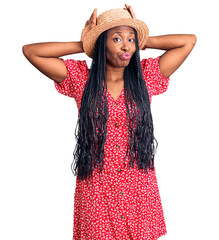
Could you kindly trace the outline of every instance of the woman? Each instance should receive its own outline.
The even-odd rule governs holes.
[[[76,185],[74,203],[74,224],[73,239],[89,239],[95,240],[106,239],[110,240],[117,239],[132,239],[136,240],[145,239],[156,239],[167,233],[157,182],[154,164],[154,154],[156,150],[154,144],[153,123],[150,106],[152,96],[160,94],[167,90],[170,75],[180,66],[192,50],[196,42],[196,36],[191,34],[169,35],[153,37],[149,37],[148,27],[144,22],[137,20],[131,6],[125,4],[126,8],[108,10],[97,17],[97,8],[93,12],[82,32],[80,42],[50,43],[36,43],[23,46],[23,53],[29,61],[44,74],[53,80],[56,88],[59,92],[75,99],[79,110],[78,127],[76,148],[74,153],[75,163]],[[140,61],[139,50],[149,48],[167,50],[164,54],[156,58],[144,59]],[[87,66],[86,61],[75,60],[71,59],[63,60],[60,56],[83,52],[93,59],[90,70]]]

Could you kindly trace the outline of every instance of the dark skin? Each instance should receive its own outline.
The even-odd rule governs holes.
[[[107,85],[107,89],[111,96],[116,100],[118,99],[124,86],[124,81],[123,76],[125,67],[129,65],[130,60],[122,60],[119,56],[124,53],[130,53],[132,56],[136,50],[135,41],[135,37],[134,32],[132,28],[128,26],[118,26],[107,31],[106,50],[106,69]],[[84,28],[81,35],[81,40],[83,43],[83,39],[87,32],[91,30],[92,28],[96,26],[97,9],[95,8],[89,20],[87,20]],[[132,16],[134,16],[134,12],[133,14]]]
[[[37,68],[41,72],[51,79],[59,83],[61,83],[67,76],[67,69],[63,61],[59,57],[72,54],[84,52],[83,45],[83,41],[85,34],[97,25],[97,9],[95,8],[90,18],[86,22],[85,26],[82,32],[80,41],[76,42],[56,42],[36,43],[24,45],[22,49],[25,56],[31,64]],[[121,60],[120,55],[126,52],[132,55],[135,51],[134,32],[129,26],[120,26],[115,28],[108,30],[106,48],[107,53],[106,66],[107,86],[108,90],[115,101],[119,97],[124,85],[123,75],[125,66],[128,66],[130,60]],[[167,50],[160,56],[159,63],[160,73],[166,78],[172,75],[179,67],[189,55],[196,43],[196,36],[193,34],[168,34],[170,35],[154,36],[149,36],[147,41],[143,49],[151,48],[156,49]],[[134,20],[135,16],[133,9],[130,5],[125,4],[125,10],[129,11],[130,14]]]
[[[107,88],[111,95],[115,100],[117,100],[124,86],[124,78],[123,80],[124,70],[126,66],[128,66],[130,59],[126,60],[121,59],[119,56],[124,53],[130,53],[131,55],[132,56],[136,50],[135,41],[135,37],[134,32],[132,28],[127,26],[120,26],[111,29],[107,31],[106,50],[106,68],[107,84]]]
[[[119,97],[124,84],[123,74],[125,66],[127,66],[125,62],[121,62],[119,58],[119,54],[126,51],[133,54],[135,50],[132,44],[135,45],[135,43],[130,43],[128,39],[132,37],[132,34],[130,34],[131,28],[127,26],[119,26],[119,27],[108,30],[107,37],[107,61],[106,70],[108,91],[109,91],[115,100]],[[160,56],[159,62],[159,66],[161,74],[166,78],[173,74],[181,65],[188,56],[192,50],[196,43],[196,36],[193,34],[168,34],[170,35],[154,36],[149,36],[145,46],[144,45],[143,50],[147,48],[167,50],[164,54]],[[85,27],[82,32],[82,36],[88,31],[96,25],[97,9],[95,8],[90,18],[86,23]],[[136,19],[135,14],[131,5],[125,4],[124,10],[128,10],[133,19]],[[121,33],[110,38],[110,36],[114,32],[118,31]],[[115,40],[114,42],[114,37],[121,39],[119,40]],[[83,42],[83,36],[80,40]]]

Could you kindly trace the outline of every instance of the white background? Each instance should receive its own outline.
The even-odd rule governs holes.
[[[81,32],[86,21],[90,16],[95,7],[98,11],[98,15],[102,12],[112,8],[123,8],[125,3],[117,0],[103,1],[43,0],[33,1],[22,0],[4,2],[1,7],[1,45],[1,83],[0,106],[1,115],[0,134],[1,140],[0,163],[0,239],[5,240],[19,239],[26,240],[72,240],[73,216],[73,197],[76,179],[72,174],[70,166],[73,159],[73,152],[75,145],[75,139],[74,132],[78,113],[75,100],[58,93],[55,88],[53,81],[44,75],[29,63],[22,53],[22,45],[39,42],[58,42],[79,41]],[[137,18],[142,20],[149,26],[150,36],[170,34],[196,34],[197,42],[192,52],[178,70],[171,76],[168,90],[164,94],[153,97],[151,106],[154,122],[155,136],[158,141],[158,152],[155,158],[158,182],[165,216],[168,234],[160,239],[171,240],[194,240],[219,239],[218,230],[219,201],[218,186],[219,181],[218,126],[219,81],[218,72],[218,7],[216,0],[202,1],[187,0],[181,1],[168,0],[144,1],[130,1],[126,3],[132,5]],[[148,49],[141,52],[141,58],[156,57],[165,51]],[[68,55],[63,58],[85,59],[90,67],[91,60],[84,54]]]

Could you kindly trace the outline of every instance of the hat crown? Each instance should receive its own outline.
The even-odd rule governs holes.
[[[104,24],[109,22],[116,21],[123,19],[132,19],[131,15],[130,14],[127,10],[119,9],[121,8],[118,8],[114,9],[108,10],[104,12],[97,17],[97,25],[104,25]]]
[[[134,28],[137,32],[138,41],[139,49],[143,49],[144,48],[149,35],[149,31],[147,25],[143,22],[140,20],[132,18],[132,17],[128,10],[117,8],[113,9],[111,9],[104,12],[100,14],[97,18],[96,22],[97,24],[89,31],[88,31],[83,40],[83,48],[85,52],[88,56],[92,58],[94,53],[95,47],[96,42],[101,33],[112,28],[120,26],[128,26]]]

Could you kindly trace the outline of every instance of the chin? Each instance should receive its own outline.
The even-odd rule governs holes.
[[[127,61],[123,61],[121,64],[121,66],[124,66],[125,67],[129,65],[130,61],[131,60]]]

